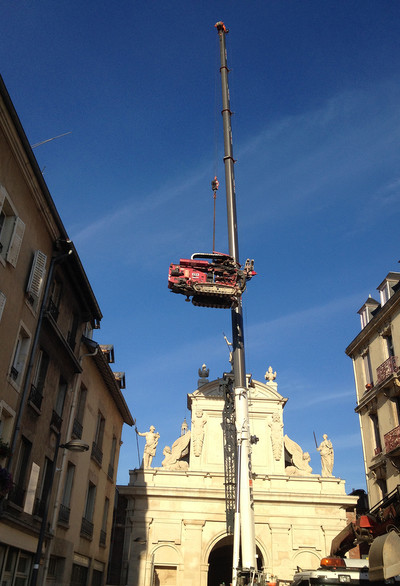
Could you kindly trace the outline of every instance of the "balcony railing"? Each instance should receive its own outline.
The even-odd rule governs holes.
[[[81,535],[83,536],[91,539],[93,535],[94,524],[84,517],[82,518],[81,531]]]
[[[70,508],[62,504],[60,504],[58,519],[58,521],[62,523],[69,524],[70,514]]]
[[[100,537],[99,542],[100,546],[103,546],[103,548],[106,544],[106,532],[103,530],[101,530],[100,533]]]
[[[81,423],[75,418],[74,420],[72,433],[75,438],[80,439],[82,438],[83,427]]]
[[[48,311],[51,315],[55,321],[57,321],[59,314],[59,310],[57,306],[51,298],[48,305]]]
[[[58,431],[62,430],[61,429],[62,423],[62,419],[53,409],[50,425],[53,427]]]
[[[14,484],[8,496],[9,501],[13,503],[18,506],[22,507],[24,503],[25,493],[25,492],[24,488]]]
[[[377,371],[377,380],[378,384],[384,382],[389,376],[398,372],[398,360],[397,356],[391,356],[377,368],[376,373]]]
[[[393,429],[389,432],[384,435],[385,448],[386,454],[388,454],[398,448],[400,448],[400,425]]]
[[[100,467],[102,464],[103,453],[99,446],[94,441],[92,445],[91,457]]]
[[[43,398],[43,396],[41,392],[32,384],[29,396],[29,401],[40,411]]]
[[[36,497],[34,505],[33,514],[40,517],[43,517],[44,511],[45,511],[46,501],[42,499]]]

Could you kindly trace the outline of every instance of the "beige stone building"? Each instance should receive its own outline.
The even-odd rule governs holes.
[[[113,346],[100,346],[91,338],[103,317],[76,250],[63,225],[3,82],[0,77],[0,440],[0,583],[5,586],[25,586],[30,583],[35,559],[39,562],[38,584],[99,586],[105,582],[110,544],[116,472],[123,423],[132,425],[133,421],[122,392],[124,385],[123,373],[113,374],[110,365],[113,361]],[[85,443],[89,449],[84,454],[70,451],[71,441]],[[37,556],[41,539],[43,537],[42,556]]]
[[[379,301],[369,297],[359,311],[361,322],[361,330],[345,351],[353,360],[357,400],[356,411],[359,415],[369,502],[371,508],[398,487],[400,479],[400,388],[398,356],[400,349],[400,273],[391,271],[378,287]]]
[[[231,583],[232,546],[231,521],[227,520],[234,507],[230,487],[233,471],[229,470],[230,450],[229,435],[232,421],[227,392],[226,378],[211,381],[201,377],[197,391],[187,395],[192,419],[190,429],[184,427],[173,446],[165,448],[161,436],[157,449],[164,451],[163,467],[131,470],[129,485],[117,488],[127,504],[125,538],[120,584],[135,586],[192,586],[217,586]],[[283,431],[283,410],[287,399],[279,394],[271,368],[265,384],[248,377],[250,432],[259,439],[252,446],[253,490],[255,505],[255,532],[259,567],[282,581],[290,581],[297,567],[316,568],[322,556],[329,554],[332,539],[346,524],[346,508],[354,506],[357,498],[345,495],[345,480],[334,477],[331,472],[322,477],[320,455],[316,452],[310,465],[310,456]]]

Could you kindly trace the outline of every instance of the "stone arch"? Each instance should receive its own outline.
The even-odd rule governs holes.
[[[179,548],[172,544],[168,543],[158,543],[151,551],[149,556],[153,564],[158,563],[181,564],[182,562],[182,557]]]
[[[228,535],[222,532],[219,536],[215,536],[206,549],[206,563],[208,563],[208,575],[207,586],[218,586],[224,582],[228,586],[232,580],[232,567],[233,545],[233,535]],[[258,555],[257,560],[258,569],[262,569],[264,562],[263,554],[257,542],[256,545]]]
[[[302,569],[313,570],[318,568],[320,564],[321,555],[314,549],[306,549],[296,553],[292,558],[293,564],[293,569],[295,572],[298,567]]]
[[[179,574],[182,569],[182,557],[178,548],[171,544],[162,543],[156,545],[152,550],[149,557],[151,561],[150,586],[161,586],[162,584],[170,586],[175,586],[180,583]]]

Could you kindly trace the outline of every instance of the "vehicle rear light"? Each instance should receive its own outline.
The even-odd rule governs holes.
[[[346,565],[344,559],[339,557],[326,557],[322,559],[321,560],[320,565],[323,567],[337,568],[338,567],[346,567]]]

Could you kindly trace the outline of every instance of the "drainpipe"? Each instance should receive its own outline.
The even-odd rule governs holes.
[[[21,428],[21,421],[25,410],[26,400],[28,395],[30,378],[32,373],[36,351],[37,349],[42,328],[43,320],[47,305],[49,293],[55,266],[57,263],[62,261],[72,254],[72,247],[67,252],[57,256],[52,256],[51,260],[44,294],[34,337],[28,366],[24,381],[24,384],[21,396],[21,400],[10,446],[11,453],[8,460],[7,468],[11,471],[13,460],[13,456]],[[69,245],[71,244],[71,240],[59,240],[56,242],[63,242]]]
[[[56,526],[58,517],[58,512],[61,501],[65,480],[65,466],[68,454],[67,455],[68,450],[64,448],[62,454],[62,458],[59,470],[60,474],[57,485],[56,495],[53,507],[52,518],[51,518],[49,530],[51,535],[55,535]],[[66,436],[67,438],[71,438],[77,403],[80,383],[81,381],[81,373],[77,373],[73,393],[73,397],[71,405]],[[51,539],[45,551],[42,584],[44,585],[46,582],[49,564],[53,542]],[[81,367],[84,357],[93,357],[98,353],[99,347],[98,345],[93,353],[87,353],[80,356],[79,361]],[[54,461],[54,466],[56,466],[58,462]],[[66,443],[70,440],[68,439]]]

